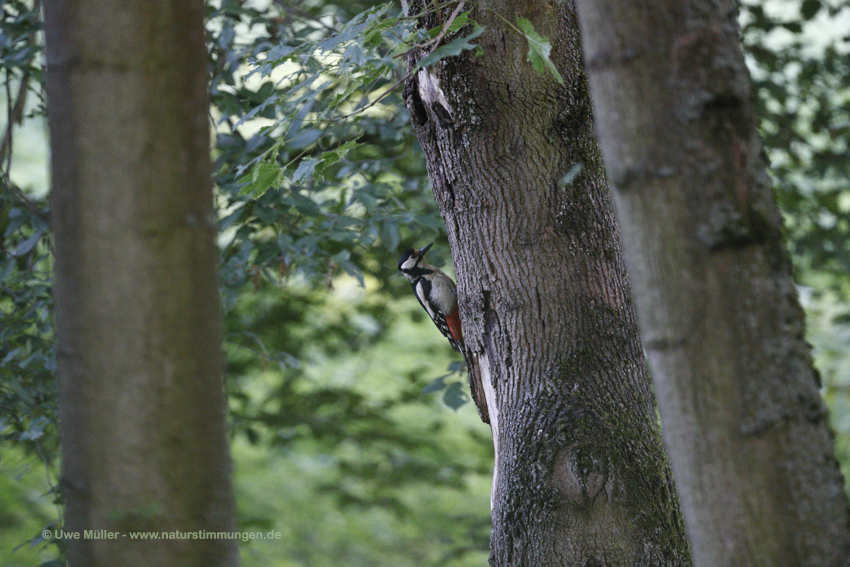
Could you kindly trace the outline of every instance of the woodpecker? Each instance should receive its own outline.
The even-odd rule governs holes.
[[[433,242],[421,249],[408,249],[402,255],[399,261],[398,268],[410,282],[417,298],[432,320],[456,351],[461,352],[467,364],[470,386],[470,392],[482,421],[490,424],[488,405],[482,379],[490,380],[488,363],[483,378],[479,353],[469,353],[464,343],[458,309],[456,285],[448,276],[436,267],[426,263],[423,258],[425,254],[433,245]]]
[[[398,268],[410,282],[417,298],[436,326],[448,340],[456,352],[463,352],[463,340],[458,308],[456,285],[446,274],[434,266],[426,263],[423,258],[425,254],[433,245],[433,242],[421,249],[408,249],[402,255],[399,261]]]

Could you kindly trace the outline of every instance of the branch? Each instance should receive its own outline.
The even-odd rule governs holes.
[[[15,199],[35,216],[46,223],[49,223],[49,215],[47,211],[39,207],[37,203],[32,200],[24,193],[22,189],[12,182],[4,171],[0,177],[0,184],[2,184],[2,189],[7,191],[12,194]]]
[[[5,84],[6,92],[6,99],[8,103],[7,112],[7,125],[0,146],[0,163],[5,162],[5,176],[9,173],[11,166],[13,131],[14,125],[22,122],[26,99],[29,86],[30,74],[28,70],[24,68],[17,93],[12,104],[11,81],[10,71],[7,67]],[[40,14],[41,0],[35,0],[32,10],[34,14]],[[27,41],[31,44],[36,44],[36,31],[28,33]],[[34,57],[30,57],[26,64],[30,64]]]
[[[455,9],[449,18],[443,26],[439,34],[432,41],[425,44],[426,46],[434,42],[434,46],[431,52],[432,52],[439,47],[440,43],[446,34],[448,30],[453,22],[461,12],[465,4],[465,0],[462,0]]]
[[[395,57],[400,57],[408,54],[415,49],[424,49],[433,43],[433,47],[426,56],[433,52],[439,47],[442,40],[448,31],[451,25],[460,13],[465,5],[465,0],[461,0],[443,26],[439,34],[433,40],[420,45],[415,45],[408,50]],[[358,109],[347,115],[343,116],[339,119],[344,120],[364,111],[375,105],[404,83],[413,75],[414,71],[410,71],[401,79],[394,84],[375,100],[362,108]]]

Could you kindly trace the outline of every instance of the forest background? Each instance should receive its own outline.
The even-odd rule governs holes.
[[[371,3],[278,3],[221,1],[208,5],[207,28],[210,55],[214,170],[222,256],[221,287],[226,325],[227,386],[240,530],[279,531],[282,539],[241,545],[244,565],[478,565],[486,563],[492,442],[467,398],[457,358],[426,318],[394,266],[402,249],[436,240],[434,257],[446,263],[448,247],[401,94],[405,42],[417,41],[397,6]],[[783,210],[812,342],[845,476],[850,465],[850,315],[848,292],[850,192],[847,155],[850,126],[849,9],[838,2],[789,0],[741,5],[742,33],[778,202]],[[56,541],[42,540],[41,531],[58,527],[61,514],[56,502],[57,428],[53,382],[54,362],[43,87],[39,2],[5,2],[0,39],[3,123],[0,207],[4,253],[0,261],[0,375],[0,564],[41,565],[57,558]],[[444,55],[470,48],[471,41],[447,45]]]

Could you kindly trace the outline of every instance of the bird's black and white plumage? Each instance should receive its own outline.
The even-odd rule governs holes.
[[[417,298],[436,326],[448,340],[454,349],[463,355],[469,372],[470,392],[482,421],[490,423],[488,404],[482,381],[482,372],[479,354],[468,352],[464,342],[459,314],[456,285],[448,276],[436,267],[426,263],[423,259],[424,255],[431,247],[432,243],[421,249],[408,249],[402,255],[399,261],[398,268],[410,282]],[[489,365],[486,365],[486,379],[490,381],[489,372]]]
[[[436,267],[426,263],[423,258],[425,253],[432,247],[432,243],[421,249],[408,249],[402,255],[399,261],[398,268],[410,282],[417,298],[441,333],[448,339],[454,350],[462,352],[463,342],[462,332],[458,309],[456,285],[448,276]]]

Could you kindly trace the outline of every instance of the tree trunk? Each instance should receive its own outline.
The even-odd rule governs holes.
[[[613,184],[640,316],[644,344],[655,381],[664,428],[696,565],[837,566],[850,562],[847,502],[809,352],[803,336],[804,321],[790,274],[790,265],[781,234],[781,223],[768,186],[744,62],[739,44],[735,4],[731,1],[578,1],[601,142]]]
[[[571,3],[552,2],[478,3],[472,17],[489,29],[478,41],[484,52],[478,59],[468,52],[419,72],[408,85],[406,101],[427,160],[429,176],[447,228],[458,279],[460,309],[466,345],[480,372],[496,449],[492,499],[491,566],[605,565],[610,566],[689,565],[687,545],[661,439],[600,154],[593,140],[590,103]],[[551,75],[536,72],[526,59],[528,48],[525,38],[500,18],[514,22],[519,15],[531,20],[537,31],[553,40],[552,58],[566,82],[560,86]],[[426,27],[438,26],[448,16],[433,13],[419,22]],[[422,4],[410,4],[409,13],[422,12]],[[579,166],[581,171],[565,183],[565,176]]]
[[[173,532],[229,532],[235,530],[225,427],[215,235],[210,176],[207,80],[202,1],[133,3],[115,1],[45,0],[49,108],[53,185],[52,221],[56,240],[55,298],[58,335],[57,361],[62,460],[61,488],[65,503],[65,531],[79,534],[79,539],[64,540],[71,566],[145,565],[234,565],[237,561],[236,539],[189,539]],[[177,539],[131,540],[130,532],[169,532]]]

